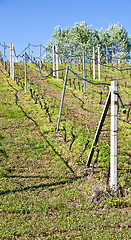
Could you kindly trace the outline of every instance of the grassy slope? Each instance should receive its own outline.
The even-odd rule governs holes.
[[[28,85],[28,94],[25,94],[20,85],[8,77],[1,66],[0,83],[1,91],[0,110],[1,114],[0,121],[0,137],[1,141],[0,150],[0,179],[1,183],[0,198],[0,209],[2,217],[0,221],[0,238],[3,239],[129,239],[130,229],[130,224],[129,220],[130,214],[130,199],[128,193],[130,189],[129,169],[130,145],[129,139],[131,130],[130,123],[126,121],[126,117],[119,111],[119,125],[118,154],[118,183],[126,189],[126,196],[118,198],[109,197],[108,200],[102,201],[103,197],[102,192],[94,190],[104,188],[106,182],[105,177],[106,169],[109,162],[109,122],[110,117],[109,112],[104,125],[98,145],[100,152],[97,165],[94,176],[92,176],[91,169],[86,169],[85,165],[95,131],[104,105],[99,103],[99,92],[103,91],[103,104],[109,90],[106,88],[88,86],[85,96],[78,88],[73,91],[73,83],[71,89],[68,83],[63,110],[62,120],[60,126],[60,130],[57,134],[55,130],[59,108],[63,81],[50,79],[43,81],[36,72],[34,66],[28,66],[28,75],[32,83],[36,80],[39,86],[31,84],[32,89],[39,94],[39,99],[43,95],[45,100],[48,104],[52,122],[51,124],[43,106],[42,110],[39,104],[34,104],[35,100],[31,98]],[[128,108],[131,84],[129,73],[123,73],[122,77],[119,73],[120,93],[124,102]],[[76,139],[70,151],[69,148],[72,138],[70,131],[72,126]],[[83,149],[88,138],[89,144],[83,156],[78,161],[77,159]],[[64,136],[63,123],[65,127],[67,135],[67,142],[64,141]],[[17,70],[16,75],[23,75],[22,71]],[[127,88],[124,87],[125,81],[127,82]],[[116,77],[116,73],[108,73],[112,74]],[[94,193],[94,202],[92,197]],[[71,91],[76,95],[74,96]]]

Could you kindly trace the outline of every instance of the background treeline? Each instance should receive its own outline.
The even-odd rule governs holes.
[[[120,62],[124,61],[128,62],[130,58],[131,44],[131,37],[128,36],[128,32],[126,30],[121,24],[117,23],[118,24],[109,25],[108,29],[106,30],[105,31],[102,27],[99,31],[97,30],[93,30],[92,26],[87,26],[86,22],[82,22],[80,23],[76,23],[74,24],[76,25],[71,28],[67,27],[65,29],[58,26],[56,27],[52,36],[52,39],[48,42],[47,47],[48,48],[52,49],[52,45],[57,44],[59,47],[59,51],[63,51],[67,53],[67,56],[69,53],[72,54],[75,52],[75,54],[79,54],[82,48],[90,58],[91,56],[92,58],[92,47],[98,47],[99,45],[101,52],[101,61],[105,62],[108,57],[108,62],[112,61],[113,57],[116,61],[117,58],[119,63]]]

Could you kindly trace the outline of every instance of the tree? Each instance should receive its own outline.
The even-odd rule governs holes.
[[[121,58],[121,62],[122,60],[122,58],[128,58],[129,54],[130,44],[130,37],[129,39],[128,34],[124,27],[118,23],[119,24],[109,25],[107,32],[106,30],[107,40],[107,45],[112,48],[112,57],[117,58]]]
[[[48,48],[52,49],[52,45],[55,44],[59,45],[59,52],[64,52],[64,58],[68,59],[67,55],[72,55],[74,52],[74,45],[75,47],[75,55],[79,55],[86,51],[88,58],[92,57],[92,48],[93,46],[97,47],[98,46],[100,47],[101,57],[101,61],[105,62],[106,57],[108,52],[108,59],[112,60],[112,58],[118,59],[119,58],[124,59],[129,57],[129,55],[131,48],[131,37],[129,38],[127,32],[122,25],[119,24],[109,25],[108,29],[104,31],[102,27],[99,31],[92,29],[92,26],[87,26],[86,22],[82,21],[84,22],[79,23],[75,23],[75,24],[76,25],[71,28],[67,27],[69,28],[64,29],[59,26],[56,27],[53,36],[52,34],[53,38],[47,45]],[[97,53],[97,49],[96,47],[96,51]]]

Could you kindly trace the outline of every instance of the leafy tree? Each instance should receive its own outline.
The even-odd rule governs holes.
[[[102,27],[99,31],[92,29],[92,26],[87,26],[86,22],[82,21],[84,22],[79,23],[75,23],[75,24],[76,25],[71,28],[67,28],[65,29],[58,26],[55,29],[52,40],[48,42],[47,47],[48,48],[52,49],[52,45],[54,44],[58,44],[59,46],[59,52],[63,52],[66,54],[63,56],[65,59],[69,59],[66,56],[74,53],[74,45],[75,47],[75,54],[77,55],[81,54],[86,50],[88,57],[92,57],[92,47],[95,46],[95,47],[99,46],[101,51],[101,61],[105,61],[108,51],[108,59],[112,60],[112,56],[114,58],[120,58],[124,59],[128,57],[129,57],[129,53],[131,49],[131,37],[129,38],[127,32],[122,25],[119,24],[109,25],[108,29],[104,31]],[[96,47],[96,51],[97,53],[97,49]]]
[[[124,27],[118,23],[119,24],[109,25],[107,32],[106,30],[107,40],[107,45],[112,48],[112,56],[115,57],[119,58],[123,58],[123,59],[128,57],[129,53],[130,45],[130,37],[129,39],[128,34]]]

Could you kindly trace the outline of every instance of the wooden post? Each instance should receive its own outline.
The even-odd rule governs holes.
[[[40,46],[40,55],[39,59],[40,63],[40,70],[41,68],[41,43]]]
[[[98,78],[100,81],[100,47],[98,47]]]
[[[117,124],[118,106],[118,82],[116,81],[112,81],[111,84],[111,142],[110,165],[110,187],[115,195],[116,191],[117,193]]]
[[[30,57],[30,42],[28,45],[28,49],[29,59]],[[30,63],[30,58],[29,61]]]
[[[75,50],[76,48],[74,44],[74,71],[75,69],[76,58],[75,55]]]
[[[27,72],[26,63],[27,59],[26,52],[25,53],[25,93],[27,93]]]
[[[95,79],[95,47],[93,47],[93,79]]]
[[[56,52],[56,67],[57,73],[56,71],[57,79],[59,78],[58,67],[58,60],[59,62],[58,53],[58,45],[55,46]]]
[[[10,45],[10,76],[14,81],[14,55],[13,42],[11,42]]]
[[[4,69],[6,68],[5,64],[6,66],[5,61],[5,48],[6,50],[5,41],[4,44]]]
[[[97,128],[97,129],[92,145],[88,158],[86,165],[89,167],[91,162],[91,160],[93,156],[94,151],[94,147],[95,147],[98,141],[101,130],[106,116],[110,103],[111,96],[111,92],[109,90],[109,92],[104,108],[102,113],[101,118],[99,122],[99,124]]]
[[[53,76],[55,79],[55,45],[53,45]]]
[[[72,68],[72,56],[71,58],[72,55],[71,50],[71,46],[70,48],[70,68]]]
[[[85,53],[83,53],[83,77],[85,80]],[[85,87],[86,83],[84,79],[84,92],[85,94],[85,89],[86,85]]]
[[[106,45],[106,63],[108,66],[108,49]],[[108,67],[107,68],[108,70]]]
[[[112,65],[114,63],[113,58],[113,43],[112,46]]]

